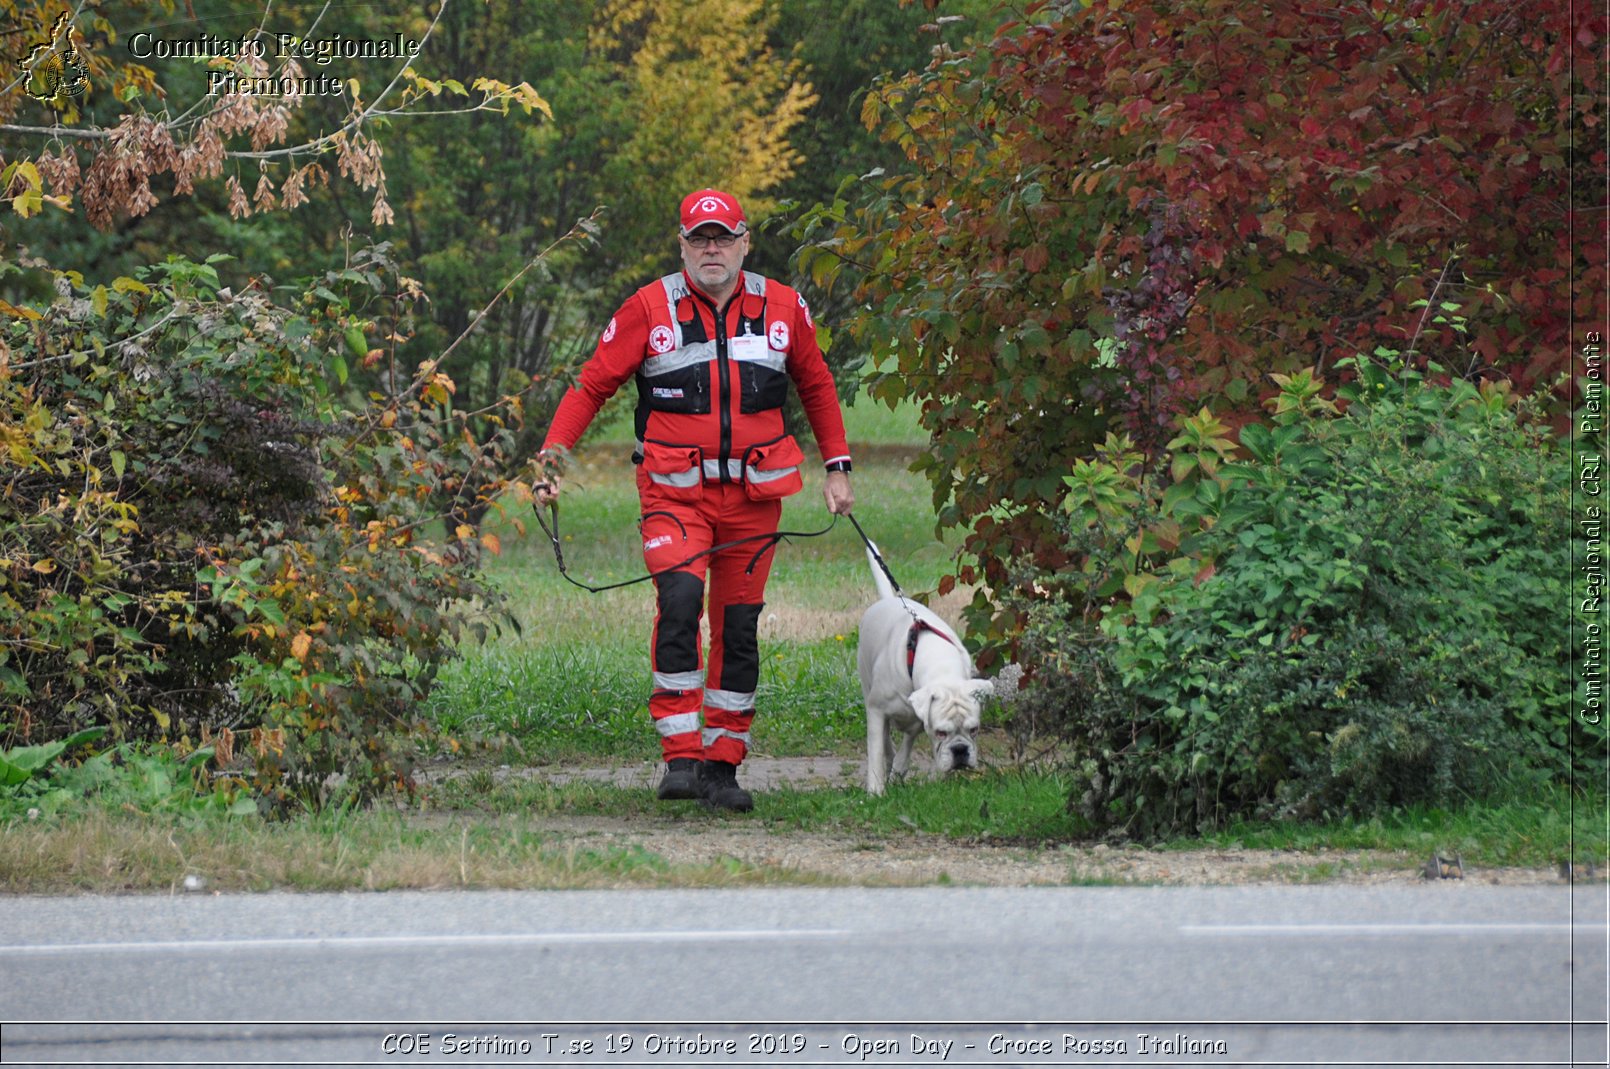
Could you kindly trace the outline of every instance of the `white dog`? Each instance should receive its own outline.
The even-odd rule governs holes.
[[[883,795],[890,774],[905,776],[916,735],[925,730],[933,741],[935,770],[945,772],[978,766],[974,736],[980,724],[980,696],[992,690],[990,681],[975,678],[971,659],[954,631],[927,607],[897,595],[870,549],[867,556],[880,597],[861,619],[858,650],[858,668],[867,718],[867,791],[873,795]],[[891,755],[892,733],[896,728],[902,733]]]

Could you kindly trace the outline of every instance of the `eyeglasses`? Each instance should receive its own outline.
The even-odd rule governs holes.
[[[699,234],[685,235],[684,239],[690,247],[701,250],[713,244],[719,248],[729,248],[743,235],[727,232],[715,234]]]

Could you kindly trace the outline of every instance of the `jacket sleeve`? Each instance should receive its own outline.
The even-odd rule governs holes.
[[[582,368],[577,384],[564,395],[551,422],[542,449],[557,445],[572,450],[598,412],[620,387],[636,373],[645,354],[648,320],[641,299],[635,294],[622,305],[605,329],[593,355]]]
[[[823,463],[827,465],[850,459],[850,452],[835,383],[818,343],[814,323],[804,298],[795,293],[793,334],[794,342],[790,349],[787,365],[820,450]]]

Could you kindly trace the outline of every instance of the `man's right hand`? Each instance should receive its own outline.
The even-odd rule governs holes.
[[[564,460],[564,453],[555,451],[545,450],[538,453],[533,460],[538,472],[532,484],[533,501],[539,507],[547,507],[553,505],[558,499],[561,483],[560,470]]]

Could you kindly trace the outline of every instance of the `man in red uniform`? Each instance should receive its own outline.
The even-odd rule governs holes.
[[[625,302],[608,324],[576,387],[562,399],[542,448],[573,447],[603,404],[629,379],[636,379],[637,474],[645,561],[650,571],[665,570],[714,545],[778,530],[782,499],[802,489],[803,451],[783,427],[782,410],[790,380],[798,391],[825,464],[824,496],[829,512],[842,515],[853,507],[849,452],[838,399],[804,299],[787,285],[741,270],[751,237],[738,199],[709,188],[688,195],[681,205],[679,239],[684,270],[643,287]],[[657,579],[657,611],[653,634],[650,712],[660,735],[666,768],[657,792],[659,799],[699,799],[717,809],[749,811],[753,797],[737,783],[736,770],[746,755],[759,671],[757,628],[774,546],[751,542],[704,557]],[[699,626],[708,587],[710,634],[709,660],[702,659]],[[537,486],[538,506],[557,500],[556,481]]]

